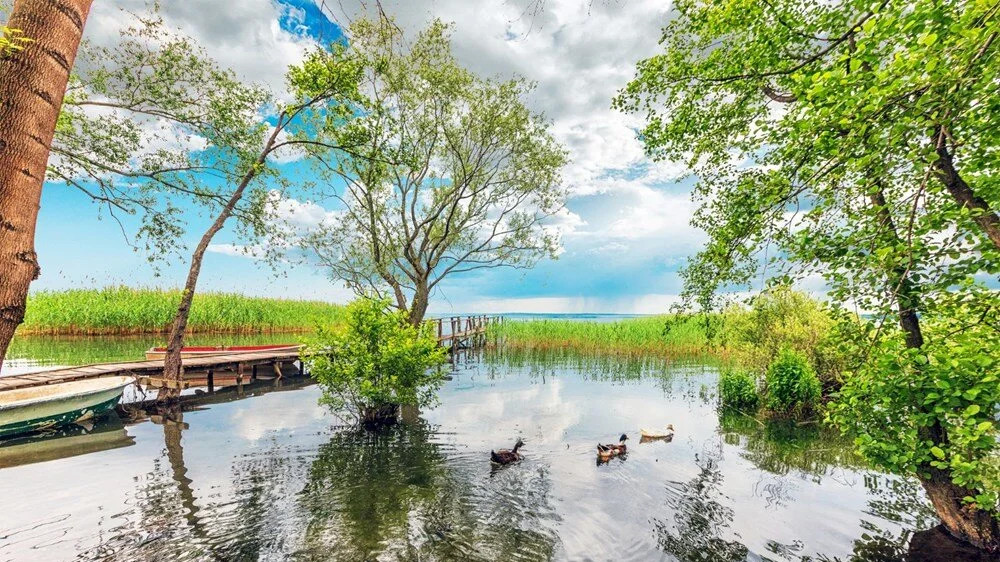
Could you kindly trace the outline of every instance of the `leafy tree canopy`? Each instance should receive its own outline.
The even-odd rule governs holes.
[[[757,278],[781,282],[813,276],[824,279],[831,301],[843,313],[844,339],[855,345],[832,419],[857,437],[860,451],[879,466],[920,477],[940,517],[952,532],[984,547],[1000,549],[997,501],[997,449],[995,364],[1000,298],[994,288],[1000,268],[1000,158],[1000,104],[996,39],[1000,29],[1000,3],[986,1],[774,2],[767,0],[680,0],[662,35],[663,52],[638,63],[637,74],[614,102],[617,107],[647,117],[641,136],[651,156],[686,161],[700,180],[694,194],[700,205],[693,222],[709,234],[709,242],[684,271],[687,298],[707,308],[714,305],[719,290],[748,286]]]
[[[521,78],[502,80],[480,78],[461,66],[452,56],[448,26],[436,20],[408,43],[394,23],[383,18],[377,21],[357,20],[349,30],[350,46],[337,44],[330,49],[317,50],[290,72],[290,82],[299,96],[308,96],[349,74],[360,86],[330,99],[328,104],[311,112],[301,135],[334,144],[358,146],[355,158],[330,158],[321,147],[310,146],[320,174],[328,180],[343,208],[342,220],[309,236],[305,244],[336,277],[345,280],[360,293],[373,291],[386,296],[416,323],[423,317],[430,292],[448,275],[490,267],[529,267],[544,256],[555,256],[558,244],[555,231],[545,227],[545,220],[563,206],[564,197],[559,172],[567,157],[564,149],[554,140],[543,117],[530,111],[521,100],[532,86]]]

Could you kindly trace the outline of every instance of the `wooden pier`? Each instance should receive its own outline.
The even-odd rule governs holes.
[[[185,379],[179,386],[206,386],[211,390],[217,385],[232,384],[241,385],[245,382],[255,381],[266,372],[266,376],[278,378],[292,374],[303,375],[303,367],[299,350],[291,351],[271,351],[213,354],[184,359]],[[162,380],[163,360],[140,360],[88,365],[0,377],[0,392],[22,388],[116,375],[133,376],[147,386],[175,386],[176,382]],[[487,328],[501,319],[497,317],[481,316],[465,316],[433,319],[426,321],[434,326],[439,344],[453,350],[485,345]]]

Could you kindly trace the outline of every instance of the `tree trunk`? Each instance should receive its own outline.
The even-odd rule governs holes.
[[[52,138],[92,0],[16,0],[7,26],[22,30],[24,37],[31,39],[22,50],[11,52],[0,60],[0,363],[4,357],[16,328],[23,321],[29,284],[41,273],[34,247],[35,228]]]
[[[936,150],[939,158],[935,165],[938,171],[937,175],[952,196],[960,207],[970,209],[974,215],[973,220],[981,228],[996,247],[1000,250],[1000,219],[990,206],[988,202],[976,194],[960,175],[954,165],[953,156],[948,151],[944,135],[939,131],[935,134]]]
[[[989,552],[1000,552],[1000,526],[993,513],[977,509],[963,501],[963,497],[975,495],[974,491],[955,485],[952,481],[949,473],[936,469],[931,469],[931,478],[920,480],[944,527],[953,535]]]
[[[183,378],[183,364],[181,355],[188,318],[204,255],[213,238],[232,214],[250,182],[254,179],[266,160],[282,127],[277,125],[273,130],[256,162],[246,174],[221,211],[212,224],[203,235],[193,254],[181,301],[174,319],[168,339],[167,348],[164,360],[164,379],[180,382]],[[180,395],[179,384],[177,388],[160,387],[157,397],[157,401],[172,401]]]
[[[183,366],[181,354],[188,319],[204,255],[215,234],[222,228],[236,206],[252,177],[248,175],[233,194],[223,209],[209,228],[203,235],[193,254],[182,297],[169,334],[164,362],[164,379],[180,382],[183,378]],[[156,400],[165,401],[176,399],[180,393],[180,388],[169,388],[165,386],[160,389]]]
[[[955,537],[992,552],[1000,551],[1000,532],[997,521],[992,513],[976,509],[964,503],[962,498],[976,495],[973,491],[954,485],[949,472],[930,467],[924,467],[932,476],[920,480],[943,526]],[[920,350],[924,342],[917,311],[920,299],[916,285],[908,278],[906,268],[897,265],[890,273],[896,286],[896,296],[900,327],[903,331],[907,347]],[[871,197],[872,202],[891,242],[898,245],[901,241],[887,206],[883,190],[879,188]],[[921,437],[938,443],[947,442],[947,432],[938,422],[921,432]]]
[[[914,349],[922,348],[924,342],[917,312],[919,298],[916,288],[908,275],[908,270],[900,263],[890,272],[894,286],[900,326],[903,331],[907,346]],[[901,241],[887,204],[883,190],[880,186],[871,196],[871,201],[876,210],[878,217],[893,245],[898,245]]]
[[[418,326],[423,322],[429,303],[429,290],[426,283],[418,283],[412,299],[408,314],[408,319],[411,325]]]

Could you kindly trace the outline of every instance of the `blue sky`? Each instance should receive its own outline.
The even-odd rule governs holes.
[[[693,207],[688,197],[693,182],[679,164],[648,162],[635,135],[639,120],[610,110],[610,98],[631,77],[636,61],[655,52],[659,27],[667,15],[661,2],[631,2],[616,6],[549,0],[543,11],[528,20],[517,3],[503,0],[474,5],[463,0],[440,0],[432,2],[382,2],[403,28],[414,32],[435,16],[454,23],[454,50],[461,63],[486,76],[521,74],[538,84],[525,102],[551,119],[553,133],[568,148],[572,161],[562,174],[570,194],[566,212],[558,217],[565,249],[557,261],[544,261],[532,270],[491,270],[449,279],[432,299],[431,311],[657,312],[666,309],[680,290],[677,271],[702,242],[702,234],[688,225]],[[355,1],[249,0],[238,11],[210,0],[190,0],[162,6],[165,21],[197,39],[215,59],[244,76],[281,92],[285,68],[318,43],[341,38],[339,23],[349,21],[366,8]],[[133,252],[125,243],[121,227],[81,193],[60,184],[48,184],[44,191],[36,243],[43,274],[32,290],[113,284],[178,286],[184,278],[187,264],[178,259],[160,267],[158,278],[142,253]],[[351,293],[320,271],[304,266],[289,267],[277,274],[248,256],[234,255],[226,249],[241,243],[231,231],[223,231],[206,259],[198,288],[264,295],[346,301]],[[96,5],[87,28],[88,38],[102,44],[113,40],[122,21],[120,8],[141,12],[143,4],[135,0],[122,0]],[[193,208],[188,214],[187,244],[192,246],[207,222]],[[306,173],[303,163],[286,164],[292,173]],[[125,231],[130,236],[137,225],[126,220]]]

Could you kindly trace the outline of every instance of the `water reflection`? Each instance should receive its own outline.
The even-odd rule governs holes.
[[[716,374],[709,365],[509,354],[459,360],[436,408],[407,412],[405,423],[376,434],[348,429],[319,405],[316,386],[273,388],[266,384],[190,397],[183,410],[126,428],[133,445],[2,469],[0,479],[6,514],[0,520],[0,559],[189,560],[321,559],[354,560],[822,560],[842,562],[918,562],[913,549],[945,549],[932,530],[936,522],[917,484],[868,470],[850,451],[850,443],[819,427],[760,423],[750,418],[718,414],[711,394]],[[523,462],[495,471],[487,460],[490,448],[507,447],[520,435],[527,443]],[[612,441],[623,432],[631,435],[628,458],[596,463],[595,443]],[[673,440],[639,442],[636,429],[670,423],[678,430]]]
[[[0,469],[32,464],[130,446],[134,444],[134,439],[128,435],[120,419],[112,415],[94,421],[64,426],[48,431],[4,439],[0,443]]]
[[[723,539],[723,534],[731,535],[729,528],[733,521],[734,510],[724,504],[725,498],[721,491],[723,480],[719,464],[720,450],[701,455],[697,460],[699,470],[697,475],[687,483],[669,483],[666,487],[667,505],[674,514],[672,522],[654,518],[653,523],[657,534],[659,547],[681,561],[712,560],[721,562],[746,560],[749,549],[739,541]]]
[[[339,560],[416,560],[433,559],[456,560],[497,560],[502,559],[549,560],[554,550],[554,537],[539,531],[530,519],[538,504],[547,501],[545,478],[524,478],[512,472],[494,480],[484,479],[489,466],[480,459],[455,454],[453,447],[437,441],[438,429],[421,422],[404,424],[375,433],[355,430],[338,431],[322,448],[310,468],[307,484],[298,497],[308,516],[305,548],[295,554],[309,558],[322,558],[335,551]]]

